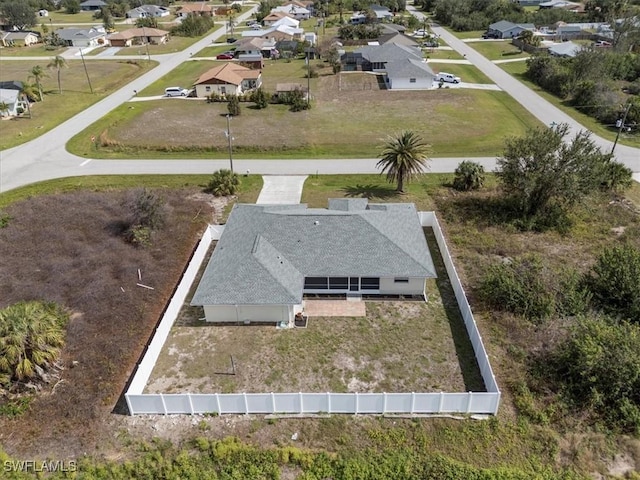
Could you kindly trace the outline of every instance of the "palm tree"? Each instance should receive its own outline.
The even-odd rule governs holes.
[[[42,78],[47,76],[44,70],[40,65],[36,65],[30,70],[30,74],[29,78],[33,78],[35,81],[38,89],[40,102],[44,100],[41,83]]]
[[[50,69],[57,69],[57,80],[59,92],[61,95],[61,68],[67,67],[66,60],[62,56],[58,55],[53,58],[47,66]]]
[[[2,116],[2,113],[7,112],[8,114],[9,108],[9,104],[4,101],[0,101],[0,116]]]
[[[0,385],[8,385],[12,380],[19,381],[45,377],[46,369],[52,367],[59,355],[64,342],[66,324],[68,320],[68,313],[54,303],[49,303],[34,301],[16,303],[0,311]]]
[[[417,174],[422,173],[427,166],[428,158],[427,154],[429,150],[430,146],[423,141],[415,132],[409,131],[405,131],[395,137],[390,137],[384,146],[381,155],[381,159],[376,166],[382,169],[381,173],[387,173],[387,179],[390,183],[397,182],[397,192],[404,193],[404,184]]]

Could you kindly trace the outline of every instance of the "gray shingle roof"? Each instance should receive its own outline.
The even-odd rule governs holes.
[[[361,56],[372,63],[387,63],[392,61],[410,58],[421,60],[422,58],[422,53],[418,48],[392,43],[388,43],[381,45],[375,45],[365,46],[355,50],[354,53],[363,55]]]
[[[303,205],[285,205],[271,206],[239,204],[234,207],[227,224],[193,297],[192,305],[279,304],[295,304],[301,301],[305,276],[435,277],[435,271],[414,204],[390,204],[368,205],[365,199],[331,200],[331,209],[310,209]]]
[[[386,67],[387,75],[392,78],[425,77],[435,77],[436,75],[431,68],[426,62],[418,61],[411,59],[405,59],[407,60],[396,61],[388,63]]]

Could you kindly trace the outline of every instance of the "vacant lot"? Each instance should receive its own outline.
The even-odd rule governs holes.
[[[518,58],[527,58],[531,55],[526,52],[521,52],[519,48],[511,44],[510,40],[498,41],[491,40],[485,41],[471,42],[467,44],[490,60],[504,60]]]
[[[3,61],[0,70],[0,81],[16,80],[31,84],[33,80],[30,76],[30,70],[37,65],[42,67],[46,75],[41,81],[44,94],[44,101],[31,104],[32,118],[24,117],[1,121],[0,150],[24,143],[55,127],[103,98],[110,93],[136,78],[155,66],[156,62],[116,61],[103,61],[97,60],[87,61],[87,70],[94,93],[90,93],[89,86],[81,60],[67,61],[68,68],[61,68],[61,83],[62,93],[58,94],[57,71],[47,69],[48,60],[35,60],[31,61]],[[52,56],[58,54],[49,52]]]
[[[376,156],[388,135],[406,129],[416,130],[433,146],[433,156],[494,156],[501,152],[505,135],[520,135],[539,122],[504,92],[445,89],[422,91],[381,91],[377,76],[364,73],[346,73],[339,75],[322,75],[310,84],[314,100],[312,110],[295,113],[280,105],[271,105],[263,110],[255,110],[250,103],[242,104],[241,115],[233,118],[234,153],[240,157],[298,158],[303,157],[355,158]],[[93,135],[102,140],[102,148],[91,155],[108,158],[129,157],[209,158],[214,155],[226,156],[226,103],[207,104],[203,101],[169,101],[164,99],[122,106],[74,138],[68,148],[80,154],[90,151],[89,138]],[[306,84],[304,63],[300,62],[282,63],[265,67],[265,88],[271,92],[277,82],[285,81]],[[170,81],[165,79],[151,94]],[[191,71],[191,79],[198,72]],[[202,72],[208,68],[202,64]]]

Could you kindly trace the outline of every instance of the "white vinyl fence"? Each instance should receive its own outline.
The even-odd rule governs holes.
[[[211,226],[204,234],[162,319],[125,395],[130,414],[202,414],[207,413],[230,414],[306,414],[329,413],[358,414],[434,414],[439,413],[496,414],[500,401],[500,392],[469,305],[454,267],[438,222],[433,212],[419,212],[422,227],[432,227],[438,244],[466,326],[487,391],[483,392],[449,393],[300,393],[172,394],[142,394],[175,319],[180,311],[190,287],[212,241],[221,235],[223,227]]]

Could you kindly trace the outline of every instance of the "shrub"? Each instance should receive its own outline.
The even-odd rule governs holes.
[[[604,165],[602,175],[601,189],[607,191],[616,192],[620,192],[630,188],[633,182],[632,174],[632,170],[621,163],[613,161],[609,161]]]
[[[152,243],[152,233],[151,228],[140,225],[135,225],[128,230],[127,234],[127,238],[129,242],[137,246],[146,247],[150,246]]]
[[[8,226],[11,219],[11,216],[1,211],[0,212],[0,228],[4,228]]]
[[[214,195],[219,196],[234,195],[237,191],[240,181],[240,177],[235,173],[228,169],[221,169],[213,173],[213,175],[209,182],[206,190]]]
[[[135,226],[147,227],[151,230],[155,230],[161,227],[164,222],[165,215],[164,202],[160,197],[153,192],[143,188],[133,191],[133,198],[129,201],[129,205],[131,217],[130,223]]]
[[[489,267],[480,285],[480,294],[486,303],[497,309],[508,311],[515,314],[521,315],[529,320],[539,320],[551,316],[555,311],[555,301],[554,294],[548,282],[549,275],[539,258],[531,256],[524,258],[516,259],[508,263],[495,264]]]
[[[53,367],[58,357],[65,338],[65,330],[69,317],[68,313],[55,303],[34,301],[16,303],[0,311],[0,385],[9,386],[13,382],[29,381],[34,379],[47,380],[47,371]]]
[[[269,94],[261,87],[253,91],[251,95],[250,100],[256,104],[256,108],[261,109],[267,108],[269,101]]]
[[[608,313],[632,320],[640,325],[640,250],[629,245],[607,247],[599,257],[588,275],[587,283],[593,294],[595,303]]]
[[[640,435],[640,325],[624,322],[618,323],[606,318],[583,318],[573,327],[570,337],[559,346],[552,359],[556,372],[557,379],[565,393],[577,406],[590,409],[596,416],[604,420],[608,426]]]
[[[228,97],[228,101],[227,106],[229,114],[233,116],[237,116],[240,115],[240,101],[237,95],[229,95]]]
[[[457,190],[463,191],[476,190],[483,186],[485,179],[485,172],[483,166],[473,161],[462,161],[455,170],[455,176],[453,184],[453,187]]]
[[[202,36],[214,26],[214,20],[209,17],[190,15],[183,19],[181,23],[170,30],[171,34],[178,36],[193,37]]]

